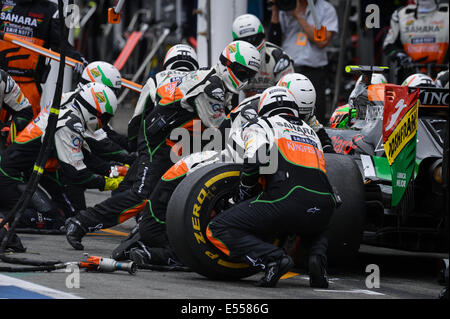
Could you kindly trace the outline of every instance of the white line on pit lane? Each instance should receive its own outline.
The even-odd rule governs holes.
[[[319,289],[314,289],[314,291],[321,292],[340,293],[350,293],[361,294],[374,295],[385,296],[385,294],[376,292],[371,290],[354,289],[350,290],[337,290]]]
[[[0,274],[0,286],[13,286],[21,288],[25,290],[29,291],[49,297],[57,299],[82,299],[82,298],[71,294],[56,290],[43,286],[22,280],[8,276]]]

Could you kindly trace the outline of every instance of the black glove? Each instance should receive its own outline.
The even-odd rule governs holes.
[[[82,74],[85,68],[89,63],[84,57],[81,57],[81,62],[83,63],[79,63],[75,64],[74,69],[74,71],[80,75]]]
[[[237,203],[248,199],[253,197],[257,195],[257,185],[250,186],[246,186],[241,183],[240,183],[238,187],[237,193],[235,195],[233,199],[235,203]]]
[[[401,65],[405,65],[403,66],[409,65],[413,63],[413,61],[406,53],[402,52],[398,52],[395,56],[395,60]]]
[[[324,145],[323,148],[323,152],[326,153],[336,153],[332,145],[330,144],[326,145]]]

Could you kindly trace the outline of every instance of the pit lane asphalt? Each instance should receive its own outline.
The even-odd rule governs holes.
[[[81,298],[94,299],[251,299],[407,299],[436,299],[442,288],[437,281],[437,260],[445,255],[433,254],[422,254],[402,252],[381,248],[362,246],[358,262],[347,268],[329,268],[331,286],[327,289],[310,289],[308,276],[302,269],[294,269],[284,278],[280,280],[276,288],[266,289],[254,287],[252,283],[260,278],[260,274],[234,282],[213,281],[193,272],[181,272],[177,271],[165,272],[146,270],[139,270],[134,276],[124,272],[104,273],[80,272],[80,288],[67,288],[66,283],[69,274],[63,270],[48,272],[7,273],[0,271],[0,287],[4,275],[47,287]],[[18,234],[27,248],[27,253],[13,255],[17,257],[24,257],[36,260],[60,260],[66,262],[83,260],[83,252],[95,256],[109,257],[112,251],[135,224],[134,218],[111,229],[88,235],[83,240],[85,251],[76,251],[67,242],[64,235],[52,235]],[[376,264],[380,271],[380,288],[367,288],[366,283],[366,265]],[[88,205],[92,205],[106,198],[109,194],[89,190],[86,195]],[[10,264],[0,262],[0,266],[15,266]]]

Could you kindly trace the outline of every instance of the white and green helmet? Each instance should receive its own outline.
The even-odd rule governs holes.
[[[122,78],[120,73],[118,69],[111,64],[106,62],[100,61],[94,61],[96,62],[89,63],[84,70],[81,77],[84,84],[91,82],[95,82],[104,84],[114,90],[120,89],[122,84]]]
[[[227,89],[233,93],[238,94],[240,90],[246,86],[249,80],[255,76],[259,72],[261,63],[260,54],[258,50],[250,43],[243,41],[233,41],[225,47],[219,58],[218,68],[218,72],[221,76]]]
[[[307,120],[314,114],[316,99],[316,91],[312,83],[309,78],[302,74],[298,73],[293,73],[285,75],[281,78],[277,84],[277,86],[281,86],[285,87],[292,92],[294,96],[298,106],[300,116]]]
[[[101,83],[91,82],[81,86],[74,98],[74,102],[79,108],[82,114],[87,130],[93,133],[97,130],[107,125],[109,121],[114,115],[117,109],[117,98],[112,89]]]
[[[234,40],[240,40],[245,41],[250,43],[258,49],[256,50],[260,51],[264,48],[265,42],[265,35],[263,26],[260,20],[255,16],[251,14],[245,14],[236,18],[233,23],[232,28],[232,35]]]
[[[401,85],[403,86],[416,87],[421,86],[430,87],[434,87],[436,86],[432,78],[429,76],[425,74],[420,73],[416,73],[411,75],[405,79]]]

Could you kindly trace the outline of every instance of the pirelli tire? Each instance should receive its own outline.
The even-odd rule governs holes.
[[[223,280],[236,280],[250,276],[259,271],[244,263],[234,261],[220,251],[206,238],[206,227],[216,212],[214,208],[221,204],[218,202],[228,197],[236,190],[239,180],[241,165],[230,163],[216,163],[201,168],[189,175],[179,184],[173,193],[167,209],[166,224],[170,244],[179,259],[194,271],[208,278]]]
[[[360,169],[353,158],[347,155],[325,153],[325,159],[327,176],[332,186],[334,186],[342,200],[342,205],[336,209],[330,222],[329,235],[328,258],[330,265],[340,265],[354,261],[357,256],[360,246],[363,234],[365,217],[365,193],[363,180]]]

